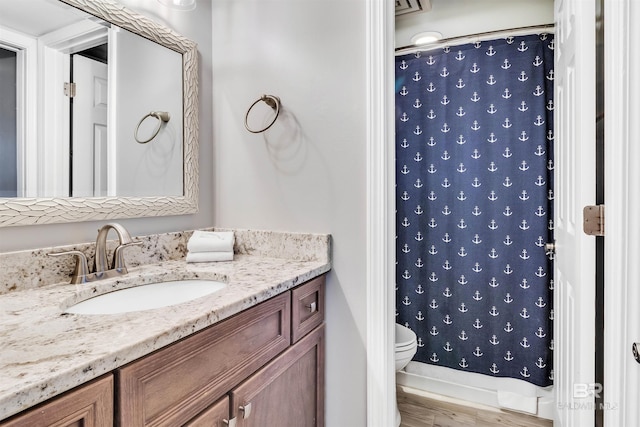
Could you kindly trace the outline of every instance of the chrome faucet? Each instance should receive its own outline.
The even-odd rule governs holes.
[[[74,250],[56,253],[49,253],[50,256],[72,255],[76,257],[76,266],[71,281],[72,284],[84,283],[127,274],[127,270],[123,254],[125,248],[136,245],[141,245],[142,241],[134,241],[127,230],[121,225],[117,223],[107,223],[98,230],[98,234],[95,245],[94,268],[92,273],[89,269],[86,255],[80,251]],[[115,230],[119,239],[119,244],[114,251],[111,265],[108,265],[106,244],[108,234],[111,229]]]

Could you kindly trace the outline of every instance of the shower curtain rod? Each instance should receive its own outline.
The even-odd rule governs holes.
[[[457,44],[462,44],[498,38],[512,36],[518,36],[541,33],[554,33],[555,24],[540,25],[520,27],[502,30],[492,31],[453,37],[440,40],[434,43],[422,46],[406,46],[395,49],[395,56],[419,52],[424,52],[444,47],[450,45],[454,42]]]

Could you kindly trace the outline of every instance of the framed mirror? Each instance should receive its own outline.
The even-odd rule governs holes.
[[[196,213],[198,209],[198,95],[197,52],[195,43],[142,15],[127,9],[113,0],[4,0],[0,4],[0,226],[10,226]]]

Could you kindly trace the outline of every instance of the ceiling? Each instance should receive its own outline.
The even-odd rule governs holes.
[[[58,29],[82,20],[86,18],[87,14],[75,8],[57,0],[2,0],[0,3],[0,27],[6,28],[32,36],[37,37],[41,36],[53,30]]]
[[[554,0],[419,0],[424,10],[398,14],[395,19],[396,29],[396,48],[411,46],[411,36],[426,31],[438,31],[446,38],[521,27],[550,24],[554,22]],[[416,0],[396,0],[396,5],[400,2],[409,2],[415,4]]]

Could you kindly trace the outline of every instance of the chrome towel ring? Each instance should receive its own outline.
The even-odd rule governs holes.
[[[245,116],[245,127],[249,132],[254,133],[260,133],[265,131],[271,127],[275,122],[279,116],[281,103],[279,97],[272,95],[264,95],[254,102],[249,108]],[[248,118],[251,111],[260,101],[264,102],[273,109],[275,110],[275,115],[273,119],[265,128],[258,130],[254,130],[249,127],[248,122]]]
[[[157,136],[162,126],[162,124],[168,122],[170,119],[170,115],[168,112],[156,111],[152,111],[143,117],[139,122],[134,133],[134,137],[137,142],[141,144],[145,144],[149,142]],[[142,123],[149,117],[153,117],[158,119],[158,123],[151,137],[145,140],[140,140],[138,136],[139,129]]]

